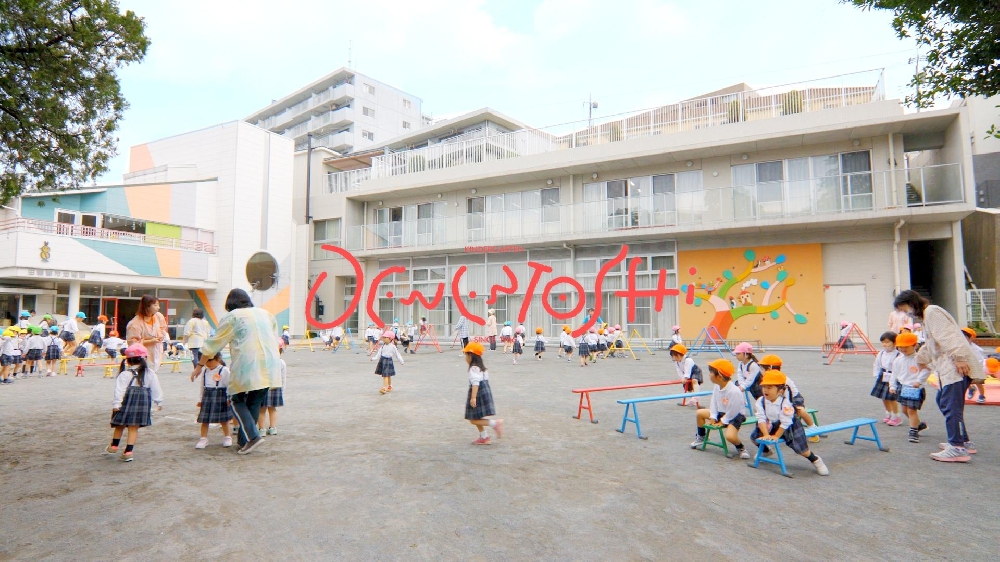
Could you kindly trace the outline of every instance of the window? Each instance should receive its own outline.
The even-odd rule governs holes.
[[[363,89],[366,93],[370,95],[374,95],[375,93],[375,87],[372,85],[365,83],[363,83]]]
[[[474,241],[483,240],[485,237],[484,219],[485,207],[485,197],[469,197],[467,200],[467,221],[468,241]]]
[[[341,246],[341,226],[340,219],[332,219],[328,220],[319,220],[313,221],[313,259],[329,259],[339,256],[336,254],[323,249],[322,246],[326,244],[337,246]]]
[[[407,130],[409,130],[411,127],[410,123],[406,121],[403,121],[402,124],[402,129]]]
[[[373,108],[365,107],[363,105],[363,115],[367,117],[375,117],[375,111]]]
[[[362,130],[362,137],[367,140],[373,141],[375,140],[373,132]]]
[[[409,109],[413,106],[411,100],[403,98],[402,103],[404,108]]]
[[[860,151],[858,152],[845,153],[840,155],[842,175],[841,187],[843,200],[843,208],[848,209],[870,209],[874,206],[870,156],[869,151]]]
[[[547,188],[541,190],[542,222],[557,222],[560,220],[559,211],[559,188]]]

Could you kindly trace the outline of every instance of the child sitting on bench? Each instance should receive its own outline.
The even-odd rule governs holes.
[[[788,396],[792,402],[799,417],[807,428],[815,425],[811,417],[808,413],[805,407],[804,399],[794,382],[786,376],[786,380],[785,385],[788,391]],[[768,354],[761,358],[759,364],[763,372],[782,369],[782,361],[780,357],[772,354]],[[819,442],[819,436],[814,436],[807,439],[811,442]]]
[[[751,434],[751,440],[762,449],[763,454],[767,455],[771,454],[768,446],[759,444],[759,439],[774,440],[781,439],[798,454],[808,459],[815,467],[819,475],[828,475],[829,471],[822,459],[810,451],[804,430],[795,412],[795,408],[786,395],[786,376],[778,370],[768,370],[763,375],[761,383],[762,397],[755,403],[755,414],[757,418],[757,425]]]
[[[742,390],[731,381],[736,369],[730,361],[723,359],[717,359],[709,363],[710,381],[716,385],[713,390],[709,408],[697,410],[697,438],[691,445],[692,450],[701,447],[706,437],[705,424],[720,425],[724,428],[725,439],[736,447],[740,458],[749,460],[750,456],[739,438],[739,431],[741,426],[746,420],[743,410],[744,406],[744,395]]]
[[[692,358],[687,356],[687,348],[682,344],[676,344],[670,350],[670,354],[672,359],[676,365],[678,375],[682,380],[685,393],[699,392],[699,385],[703,382],[701,370],[697,366]],[[677,403],[680,406],[688,406],[686,398]],[[699,401],[694,397],[693,402],[696,408],[700,408]]]

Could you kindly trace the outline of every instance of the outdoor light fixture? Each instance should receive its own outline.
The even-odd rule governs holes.
[[[716,171],[712,173],[713,177],[718,177],[719,173],[720,172]]]
[[[856,139],[854,139],[852,143],[854,147],[855,146],[856,147],[860,145],[860,140]]]
[[[379,206],[382,206],[383,205],[383,201],[381,200],[379,200],[378,203]]]
[[[478,193],[477,192],[477,189],[473,188],[472,190],[471,188],[471,193],[474,194]]]
[[[598,180],[598,172],[597,174],[596,172],[592,174],[592,179],[596,180],[597,178]]]
[[[553,183],[554,182],[550,179],[549,178],[546,182],[547,185],[551,186]]]
[[[741,155],[741,159],[744,160],[748,160],[749,157],[748,154],[745,153]]]
[[[686,166],[688,167],[692,167],[693,165],[693,161],[689,160],[686,162]]]
[[[442,194],[440,193],[438,193],[437,196],[437,198],[442,198]]]

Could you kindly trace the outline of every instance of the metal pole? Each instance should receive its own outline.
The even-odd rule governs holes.
[[[307,165],[306,184],[305,207],[305,221],[307,225],[310,224],[312,218],[310,214],[311,179],[311,166],[312,144],[313,133],[308,133],[307,138]]]

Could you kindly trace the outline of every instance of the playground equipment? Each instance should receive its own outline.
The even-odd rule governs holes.
[[[639,333],[637,329],[633,328],[632,332],[624,341],[623,345],[617,346],[618,340],[610,345],[604,355],[605,359],[615,352],[615,351],[624,350],[629,352],[634,360],[639,360],[634,353],[631,342],[633,338],[638,338],[638,340],[642,346],[651,355],[656,355],[647,345]]]
[[[720,354],[723,358],[732,357],[734,354],[726,341],[715,326],[709,326],[702,329],[698,336],[688,348],[689,353],[693,356],[702,351],[714,351]]]
[[[852,324],[849,332],[844,336],[840,337],[827,356],[823,356],[830,358],[826,365],[831,365],[836,359],[838,355],[877,355],[878,352],[864,333],[856,324]],[[863,348],[854,344],[853,339],[854,334],[860,338],[864,344]]]
[[[418,335],[417,339],[414,344],[413,350],[417,351],[421,345],[430,345],[436,348],[439,353],[444,353],[440,346],[433,324],[427,324],[427,328],[425,332]]]

